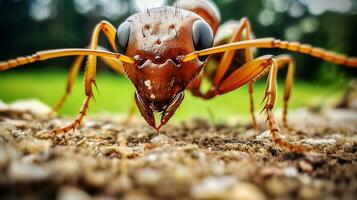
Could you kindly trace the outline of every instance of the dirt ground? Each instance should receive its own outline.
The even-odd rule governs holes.
[[[134,121],[129,127],[122,126],[120,117],[112,116],[99,116],[94,118],[88,117],[78,130],[56,139],[42,139],[38,133],[68,124],[71,118],[48,117],[49,109],[35,100],[7,105],[0,102],[0,199],[57,199],[61,200],[80,199],[232,199],[260,200],[269,199],[357,199],[357,111],[345,109],[324,109],[319,112],[303,109],[290,112],[290,123],[297,131],[286,135],[288,140],[297,141],[313,148],[316,152],[304,155],[282,151],[273,144],[267,131],[259,133],[254,132],[249,125],[240,124],[239,120],[223,124],[214,124],[207,120],[193,119],[178,123],[171,123],[158,134],[139,119]]]

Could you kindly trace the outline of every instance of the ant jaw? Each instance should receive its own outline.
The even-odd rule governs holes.
[[[183,91],[179,93],[173,98],[173,99],[170,103],[165,109],[162,113],[161,119],[161,123],[159,127],[159,128],[167,123],[169,120],[173,115],[182,102],[184,98],[184,93]]]
[[[152,108],[150,108],[150,104],[142,98],[138,92],[137,90],[135,93],[135,100],[139,110],[141,114],[148,124],[152,127],[159,133],[159,131],[163,126],[167,124],[167,123],[173,115],[182,102],[184,98],[184,91],[180,92],[174,96],[174,97],[165,108],[161,113],[161,118],[159,126],[156,126],[156,120],[155,122],[154,112]]]
[[[157,127],[155,127],[155,129],[157,132],[157,134],[160,134],[160,129],[165,125],[161,124]]]
[[[135,93],[135,100],[139,110],[142,116],[150,126],[156,129],[156,124],[154,116],[152,109],[148,106],[147,102],[143,100],[143,99],[138,92],[137,90]]]

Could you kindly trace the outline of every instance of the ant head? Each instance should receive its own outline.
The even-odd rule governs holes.
[[[119,52],[135,59],[136,63],[132,64],[124,63],[124,69],[126,74],[136,87],[136,100],[140,111],[148,123],[156,129],[155,120],[143,115],[152,115],[153,112],[162,112],[162,117],[169,116],[167,120],[170,118],[180,104],[183,98],[183,92],[189,84],[200,72],[206,58],[199,58],[186,62],[181,62],[182,57],[195,51],[210,48],[213,44],[213,33],[211,27],[205,22],[203,18],[192,12],[172,7],[161,7],[152,9],[133,15],[120,25],[117,31],[116,40],[117,48]],[[163,117],[161,123],[163,125]]]

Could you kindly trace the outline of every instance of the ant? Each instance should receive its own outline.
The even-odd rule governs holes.
[[[296,145],[282,139],[280,135],[280,130],[272,113],[277,92],[277,72],[279,68],[287,66],[288,70],[285,82],[283,116],[284,127],[288,128],[287,117],[288,102],[291,91],[295,67],[292,58],[287,55],[274,56],[268,55],[254,58],[252,48],[278,48],[309,55],[330,62],[351,67],[357,67],[357,59],[296,42],[288,42],[272,38],[252,39],[252,32],[249,20],[245,18],[241,19],[228,43],[221,45],[214,44],[214,37],[219,30],[220,15],[216,6],[210,0],[182,0],[173,7],[159,7],[136,13],[124,21],[117,29],[107,21],[102,21],[95,27],[92,35],[89,49],[64,49],[41,51],[29,56],[21,57],[0,63],[0,71],[35,62],[55,58],[69,56],[79,56],[71,68],[65,96],[61,100],[55,110],[59,110],[72,89],[74,81],[85,58],[87,62],[85,74],[85,98],[81,108],[79,114],[71,124],[65,127],[53,130],[52,135],[64,134],[75,129],[79,126],[87,112],[90,101],[93,97],[92,87],[95,83],[97,58],[103,59],[110,68],[127,76],[136,88],[135,99],[138,108],[142,116],[150,126],[159,131],[161,127],[168,123],[183,100],[185,90],[191,91],[194,96],[204,99],[211,99],[218,95],[222,95],[237,89],[249,83],[250,107],[254,129],[258,127],[255,119],[253,97],[253,84],[260,77],[267,75],[264,111],[267,117],[267,123],[274,143],[285,150],[299,152],[306,152],[310,149],[302,145]],[[114,52],[103,50],[98,50],[98,38],[101,31],[105,34]],[[213,54],[224,53],[214,71],[210,77],[205,69],[214,58]],[[207,92],[202,92],[200,88],[203,78],[208,78],[212,86]],[[161,120],[157,126],[153,112],[161,113]],[[236,65],[233,60],[239,55],[241,65]]]

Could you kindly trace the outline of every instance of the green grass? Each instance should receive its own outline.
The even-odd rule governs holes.
[[[50,105],[55,105],[64,92],[67,76],[66,72],[62,71],[51,71],[47,70],[42,72],[25,70],[20,72],[4,72],[0,73],[0,99],[5,102],[9,102],[21,99],[37,98]],[[174,116],[173,120],[179,120],[197,116],[209,118],[213,115],[215,120],[223,120],[230,116],[240,116],[244,117],[248,116],[249,110],[248,88],[246,86],[227,94],[220,96],[208,101],[192,97],[190,93],[186,91],[186,97],[179,109]],[[109,73],[98,73],[97,80],[99,93],[96,93],[96,103],[92,103],[90,107],[90,114],[106,112],[115,113],[126,113],[133,101],[134,89],[133,85],[126,79],[117,75]],[[338,101],[345,91],[345,87],[338,87],[331,85],[325,85],[313,83],[295,82],[290,103],[290,108],[294,108],[312,105],[322,105]],[[78,113],[81,104],[84,97],[83,80],[83,75],[77,79],[74,90],[60,113],[63,115],[74,115]],[[265,86],[265,80],[256,83],[254,94],[256,109],[262,110],[260,103],[263,97]],[[279,89],[276,107],[281,107],[282,103],[283,84],[279,83]]]

